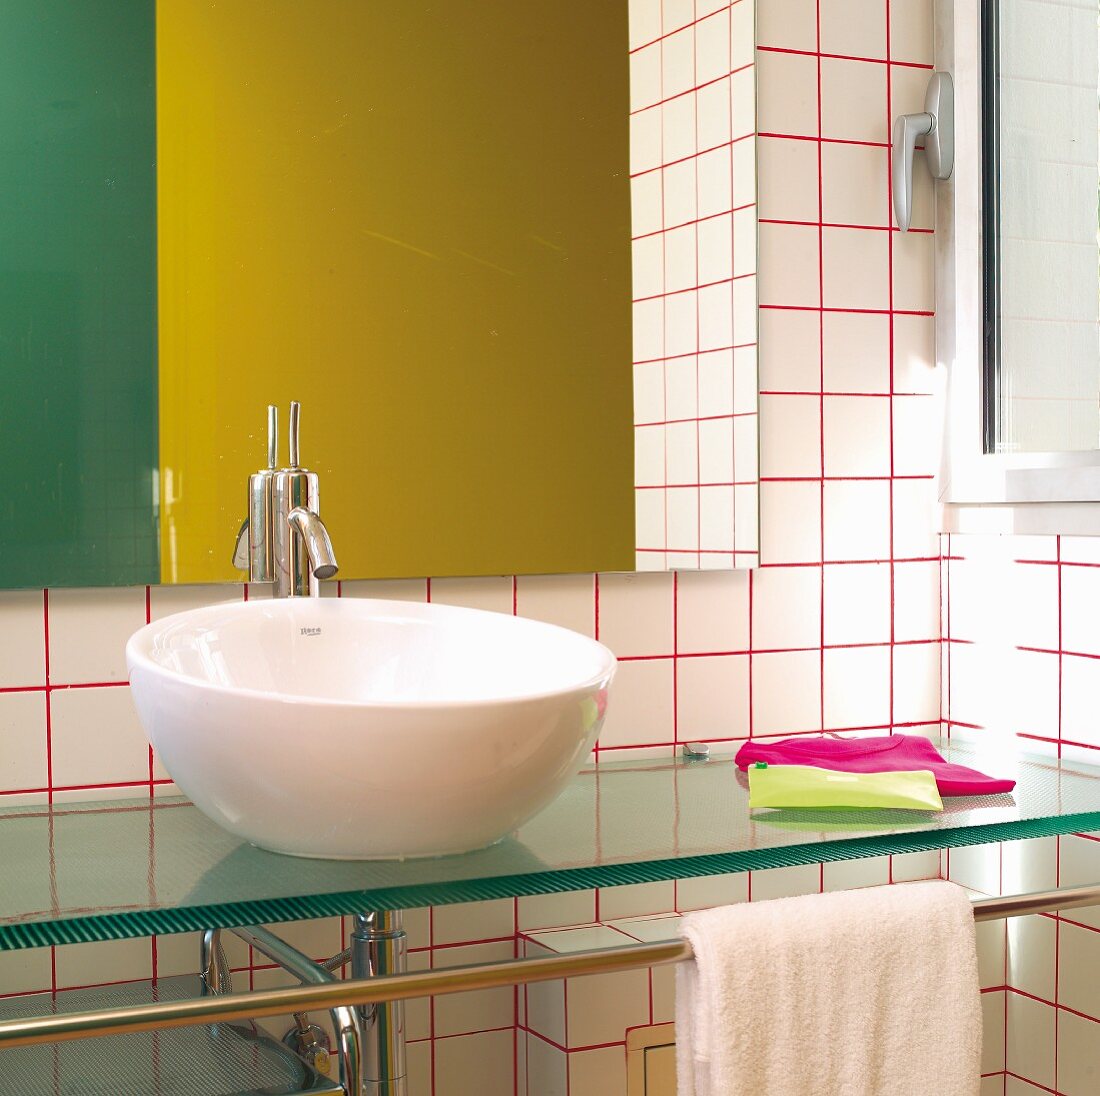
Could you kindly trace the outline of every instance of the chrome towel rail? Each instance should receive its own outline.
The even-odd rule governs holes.
[[[0,1049],[114,1034],[282,1015],[300,1011],[370,1004],[640,968],[684,961],[694,957],[688,942],[678,939],[659,943],[648,943],[534,959],[509,960],[492,963],[254,992],[0,1022]],[[974,918],[980,922],[1024,915],[1100,905],[1100,883],[1085,886],[974,900]]]

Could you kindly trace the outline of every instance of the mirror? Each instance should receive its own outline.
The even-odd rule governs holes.
[[[755,245],[752,14],[747,0],[664,35],[658,5],[555,6],[527,16],[502,0],[474,0],[430,9],[347,0],[111,3],[16,0],[4,24],[1,193],[8,207],[0,250],[0,455],[9,467],[0,586],[241,581],[230,556],[247,505],[246,477],[265,463],[266,404],[303,401],[302,462],[320,475],[322,508],[346,578],[746,566],[755,560]]]

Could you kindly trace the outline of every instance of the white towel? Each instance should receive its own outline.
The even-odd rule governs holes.
[[[696,959],[677,967],[676,1028],[679,1096],[977,1096],[980,1086],[981,1010],[972,906],[962,889],[948,882],[931,881],[735,905],[689,914],[683,920],[682,934],[692,943]]]

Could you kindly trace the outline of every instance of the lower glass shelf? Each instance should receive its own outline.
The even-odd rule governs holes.
[[[403,861],[358,862],[307,860],[266,852],[228,835],[183,799],[25,807],[0,812],[0,950],[249,925],[667,880],[1100,830],[1100,767],[1017,752],[1012,743],[990,738],[985,744],[939,743],[947,758],[1018,782],[1011,794],[946,799],[943,812],[882,810],[838,811],[749,810],[745,777],[728,756],[698,762],[642,761],[602,764],[581,771],[560,798],[516,833],[490,848],[457,856]],[[308,811],[310,796],[325,793],[304,783],[300,810]]]
[[[0,1096],[117,1096],[121,1093],[161,1094],[165,1096],[250,1096],[254,1094],[342,1094],[342,1087],[315,1072],[284,1046],[246,1024],[221,1024],[128,1034],[0,1051]],[[196,976],[159,979],[155,988],[148,981],[87,989],[0,999],[0,1020],[199,997],[202,988]]]

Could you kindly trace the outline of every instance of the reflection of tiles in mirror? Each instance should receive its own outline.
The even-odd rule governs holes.
[[[756,185],[755,0],[740,0],[709,13],[700,5],[694,21],[670,31],[663,26],[658,5],[631,5],[631,152],[633,243],[636,565],[639,570],[748,568],[758,559]]]

